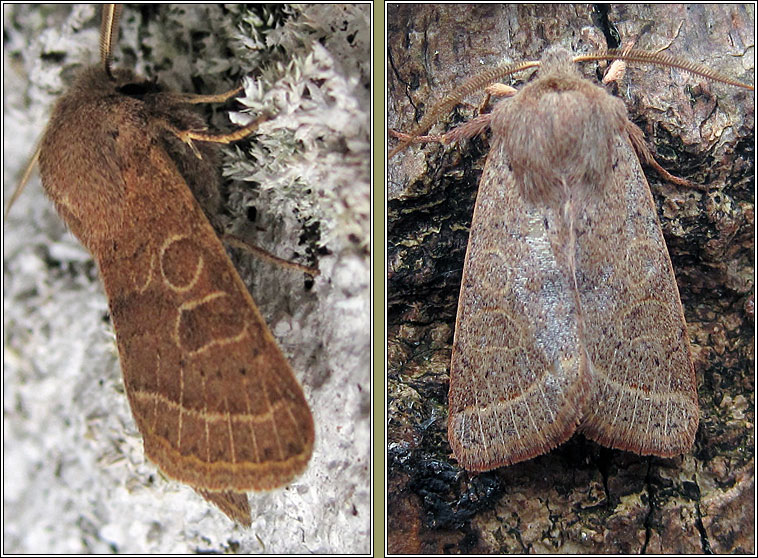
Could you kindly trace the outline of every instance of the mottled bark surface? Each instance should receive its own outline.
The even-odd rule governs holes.
[[[488,135],[454,146],[412,146],[389,162],[388,388],[389,550],[393,553],[520,553],[524,552],[629,553],[753,552],[754,498],[754,292],[754,108],[752,94],[660,67],[629,67],[617,93],[626,103],[631,119],[643,129],[658,161],[672,173],[708,187],[707,191],[676,187],[662,181],[653,171],[647,173],[677,278],[695,362],[701,417],[694,449],[689,454],[672,459],[650,458],[600,447],[578,435],[552,452],[529,461],[476,476],[463,471],[450,456],[446,427],[449,364],[461,274],[474,201],[488,145]],[[615,29],[624,43],[635,38],[637,47],[664,52],[717,69],[724,74],[753,83],[754,13],[752,6],[611,6],[605,15],[590,6],[420,6],[389,6],[388,110],[390,128],[409,132],[431,104],[472,74],[506,60],[538,59],[548,45],[558,43],[574,50],[608,45]],[[474,107],[461,105],[431,131],[438,134],[475,114]],[[582,71],[588,79],[597,80],[595,65],[583,64]],[[481,96],[468,99],[475,106]]]

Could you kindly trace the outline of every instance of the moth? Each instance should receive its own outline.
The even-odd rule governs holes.
[[[112,50],[116,42],[120,6],[104,6],[101,30],[101,65],[84,69],[65,95],[57,102],[34,159],[38,159],[43,187],[68,227],[94,257],[108,298],[128,400],[144,442],[145,453],[166,476],[185,482],[235,520],[250,526],[250,510],[245,491],[274,489],[288,483],[306,468],[314,444],[314,424],[304,393],[206,215],[216,202],[219,180],[217,144],[234,142],[253,133],[265,117],[230,133],[209,133],[204,119],[191,109],[192,104],[228,101],[239,89],[218,95],[196,95],[171,92],[126,70],[112,69]]]
[[[484,471],[526,460],[551,450],[578,432],[603,445],[647,455],[674,456],[690,449],[699,422],[695,376],[679,293],[650,190],[640,166],[640,159],[658,168],[666,178],[673,180],[650,156],[639,128],[629,121],[623,103],[578,74],[574,62],[599,59],[664,64],[739,87],[753,88],[694,65],[632,49],[572,57],[564,48],[548,49],[541,61],[503,66],[477,75],[429,109],[413,134],[395,134],[402,142],[390,152],[390,157],[417,140],[451,142],[491,129],[490,149],[479,187],[463,271],[450,369],[448,436],[455,457],[466,470]],[[421,136],[437,118],[467,95],[509,74],[539,66],[538,77],[488,113],[442,136]]]

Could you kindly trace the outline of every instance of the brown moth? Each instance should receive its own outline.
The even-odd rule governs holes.
[[[250,525],[250,510],[245,492],[282,487],[303,471],[310,458],[315,437],[312,416],[298,382],[203,210],[218,202],[215,197],[219,180],[217,143],[228,143],[250,135],[264,118],[229,134],[205,133],[206,123],[187,105],[228,100],[236,91],[218,95],[188,95],[169,92],[125,70],[111,70],[111,51],[117,35],[119,8],[105,7],[101,32],[102,65],[85,69],[68,91],[57,103],[37,152],[42,183],[64,221],[95,259],[107,294],[130,406],[144,440],[145,454],[168,476],[187,483],[236,521]]]
[[[491,146],[479,187],[463,271],[450,371],[448,437],[456,459],[466,470],[483,471],[522,461],[549,451],[578,432],[603,445],[647,455],[674,456],[690,450],[698,424],[698,405],[694,371],[678,289],[651,194],[637,156],[654,165],[639,129],[628,120],[623,103],[580,76],[568,51],[556,48],[548,50],[540,63],[530,62],[498,69],[476,76],[428,111],[415,133],[403,138],[390,157],[419,137],[437,117],[464,96],[505,75],[539,65],[539,77],[481,117],[441,137],[420,139],[450,142],[491,128]],[[734,85],[752,88],[692,65],[661,56],[658,61]],[[652,62],[656,57],[643,52],[627,50],[578,59],[613,59],[615,55],[627,61]]]

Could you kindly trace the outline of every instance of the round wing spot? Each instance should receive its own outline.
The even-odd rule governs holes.
[[[513,351],[519,346],[526,336],[524,324],[513,318],[509,313],[497,308],[483,308],[472,313],[466,322],[459,326],[459,344],[479,350],[494,347],[509,348]]]
[[[680,329],[669,306],[657,300],[646,300],[646,301],[635,304],[625,313],[622,319],[623,323],[623,339],[635,340],[639,338],[649,338],[652,333],[658,335],[662,332],[672,333]]]
[[[667,256],[665,249],[662,250],[660,246],[648,241],[649,242],[636,242],[628,247],[626,257],[626,265],[627,271],[626,276],[631,282],[633,286],[638,287],[645,283],[655,282],[663,273],[664,276],[668,267]]]
[[[172,290],[176,292],[185,292],[193,288],[199,279],[204,264],[201,248],[189,236],[177,235],[168,238],[161,247],[160,256],[161,274],[165,284]]]
[[[496,302],[499,296],[500,300],[507,294],[511,287],[513,273],[510,265],[503,254],[499,251],[490,249],[483,249],[477,256],[469,261],[469,269],[467,273],[467,279],[470,281],[479,281],[480,285],[473,285],[478,288],[477,294],[484,296],[491,296]]]

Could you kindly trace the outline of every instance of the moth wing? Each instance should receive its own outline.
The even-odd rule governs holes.
[[[499,138],[495,136],[480,184],[463,272],[450,372],[448,437],[457,460],[467,470],[482,471],[525,460],[550,450],[570,437],[581,420],[587,380],[585,354],[581,347],[577,297],[570,268],[570,255],[565,247],[566,230],[561,216],[532,204],[520,192],[509,169],[509,157]]]
[[[146,455],[166,474],[214,496],[216,501],[230,495],[237,508],[243,506],[235,492],[269,489],[286,484],[304,469],[311,455],[314,438],[313,420],[302,389],[215,233],[167,153],[153,142],[141,141],[132,149],[143,150],[122,159],[124,176],[127,186],[122,233],[99,250],[98,261],[110,306],[128,398],[144,442]],[[153,233],[147,235],[134,232],[146,229]]]
[[[614,170],[597,203],[588,204],[577,223],[577,281],[585,323],[584,330],[591,380],[591,392],[586,404],[586,417],[580,429],[586,436],[603,445],[647,455],[671,456],[683,453],[691,447],[698,424],[698,406],[694,371],[682,308],[673,270],[658,219],[655,204],[635,153],[626,137],[617,136],[614,159]]]
[[[219,507],[226,515],[245,526],[250,527],[252,523],[251,518],[251,512],[247,495],[244,493],[239,493],[230,491],[218,492],[212,492],[200,489],[195,489],[199,494],[208,501]]]

